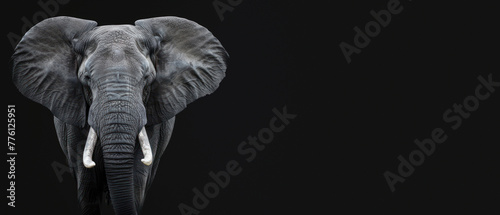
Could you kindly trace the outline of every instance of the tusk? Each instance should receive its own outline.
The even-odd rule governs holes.
[[[146,132],[145,127],[143,127],[140,132],[138,136],[142,151],[144,155],[144,158],[140,160],[146,165],[150,165],[152,162],[152,152],[148,137]]]
[[[95,166],[96,165],[94,161],[93,162],[92,157],[94,149],[97,139],[97,135],[95,131],[91,126],[90,128],[85,146],[83,154],[83,163],[86,168],[91,168]]]

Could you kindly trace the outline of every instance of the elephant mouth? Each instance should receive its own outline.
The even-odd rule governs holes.
[[[83,163],[86,168],[91,168],[95,166],[96,165],[94,161],[92,160],[92,156],[97,140],[98,136],[94,129],[91,126],[90,128],[85,146],[83,154]],[[146,165],[150,165],[152,163],[153,159],[151,147],[149,141],[145,127],[143,127],[139,133],[138,136],[139,141],[144,157],[144,158],[140,161]]]

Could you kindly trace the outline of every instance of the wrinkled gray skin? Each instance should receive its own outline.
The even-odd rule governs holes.
[[[69,17],[54,17],[41,22],[28,31],[16,48],[12,58],[13,68],[13,81],[21,93],[32,100],[46,106],[54,115],[54,121],[61,147],[66,155],[77,182],[78,197],[83,214],[100,214],[99,205],[108,194],[114,210],[117,215],[140,213],[146,193],[154,177],[160,158],[168,143],[173,127],[175,115],[196,99],[211,93],[217,88],[225,73],[228,55],[218,40],[205,28],[191,21],[176,17],[162,17],[139,20],[133,25],[97,26],[97,22]],[[96,166],[92,168],[85,168],[81,159],[90,126],[96,131],[98,138],[93,155]],[[153,163],[148,166],[139,161],[144,157],[137,136],[144,126],[146,128],[153,154]]]

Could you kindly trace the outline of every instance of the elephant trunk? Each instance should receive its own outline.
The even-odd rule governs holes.
[[[128,215],[137,213],[135,197],[134,196],[134,150],[141,130],[144,130],[145,120],[145,109],[140,98],[135,95],[130,87],[114,87],[106,87],[107,91],[100,92],[99,96],[95,99],[89,111],[89,124],[94,130],[101,143],[105,173],[112,205],[116,214],[120,215],[124,214]]]
[[[137,132],[133,132],[126,128],[131,125],[124,123],[113,124],[115,123],[102,127],[100,132],[104,134],[100,137],[103,155],[104,167],[106,175],[108,187],[113,207],[116,214],[135,214],[136,210],[134,196],[134,182],[133,175],[134,157],[135,137],[137,136]],[[124,127],[122,129],[117,127]]]

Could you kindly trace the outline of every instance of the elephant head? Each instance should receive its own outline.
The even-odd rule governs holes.
[[[97,164],[91,160],[96,141],[100,140],[106,178],[112,205],[117,214],[135,214],[132,170],[133,172],[134,146],[139,142],[144,154],[143,164],[149,165],[153,159],[145,127],[167,121],[185,108],[187,104],[216,90],[224,77],[228,55],[218,40],[205,28],[192,21],[176,17],[162,17],[138,20],[134,25],[119,25],[99,26],[93,21],[69,17],[55,17],[40,22],[28,31],[17,46],[12,58],[13,68],[12,78],[15,85],[24,96],[48,108],[56,118],[67,124],[90,129],[82,160],[88,169]]]

